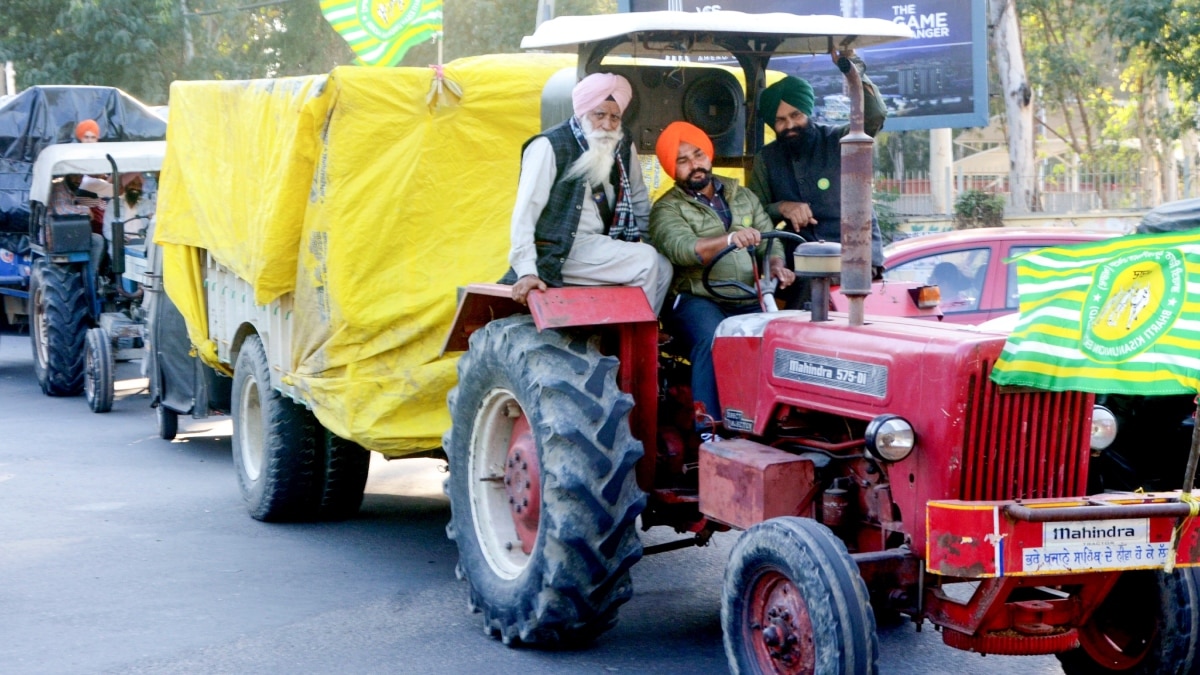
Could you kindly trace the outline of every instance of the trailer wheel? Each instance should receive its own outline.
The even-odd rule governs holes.
[[[94,413],[105,413],[111,410],[114,397],[114,361],[111,346],[107,333],[101,328],[91,328],[86,331],[86,347],[84,375],[84,394],[90,408]]]
[[[317,504],[315,488],[318,475],[314,420],[304,407],[296,404],[272,387],[266,353],[260,338],[253,334],[245,340],[235,366],[233,385],[233,424],[232,453],[242,495],[252,518],[264,521],[305,520],[315,515]]]
[[[353,442],[344,439],[320,427],[318,433],[320,448],[322,452],[322,485],[318,515],[324,520],[343,520],[356,514],[361,506],[371,458],[370,452]]]
[[[458,385],[447,397],[453,425],[443,441],[450,461],[449,492],[453,517],[447,532],[459,547],[459,572],[470,584],[470,608],[484,614],[485,630],[508,644],[578,645],[589,641],[616,624],[617,609],[633,595],[628,571],[643,553],[634,522],[645,506],[645,497],[636,484],[634,468],[643,451],[630,432],[628,418],[633,399],[618,389],[615,378],[618,360],[598,352],[598,340],[552,330],[539,332],[528,315],[495,320],[471,336],[469,351],[458,362]]]
[[[49,263],[42,257],[33,264],[30,283],[31,338],[35,374],[44,393],[51,396],[71,396],[79,394],[83,387],[84,369],[84,346],[88,308],[88,303],[81,273],[77,268]]]
[[[1066,675],[1121,673],[1129,675],[1191,673],[1197,663],[1196,654],[1200,631],[1200,580],[1196,569],[1180,568],[1169,574],[1159,571],[1133,571],[1123,573],[1110,593],[1079,631],[1080,647],[1057,655]]]
[[[158,434],[161,439],[168,440],[172,440],[176,438],[178,431],[178,413],[168,408],[161,401],[156,408],[156,417]]]
[[[743,533],[732,550],[724,581],[721,617],[727,658],[732,673],[835,673],[844,675],[876,673],[878,643],[868,592],[855,563],[840,540],[827,527],[809,519],[780,516],[758,524]]]

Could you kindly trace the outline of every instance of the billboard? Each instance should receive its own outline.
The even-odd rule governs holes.
[[[988,122],[985,0],[841,0],[841,15],[885,19],[908,25],[915,35],[915,39],[860,50],[868,75],[882,93],[889,111],[887,131],[986,126]],[[848,99],[843,92],[844,79],[827,54],[772,58],[771,68],[809,80],[817,94],[813,118],[835,124],[844,123],[848,116]],[[834,4],[827,0],[722,0],[703,2],[691,0],[619,0],[620,11],[740,11],[748,13],[786,12],[796,14],[830,14]]]

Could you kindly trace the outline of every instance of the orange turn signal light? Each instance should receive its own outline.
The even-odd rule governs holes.
[[[916,289],[915,299],[917,306],[921,309],[929,309],[937,307],[940,303],[941,296],[939,287],[935,285],[927,285]]]

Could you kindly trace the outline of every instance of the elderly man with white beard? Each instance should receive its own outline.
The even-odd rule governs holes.
[[[510,271],[500,282],[513,284],[512,298],[525,305],[529,292],[567,285],[620,285],[641,287],[654,311],[657,315],[672,279],[672,265],[643,239],[647,236],[650,204],[639,160],[628,133],[621,125],[621,117],[632,97],[631,86],[620,74],[596,73],[585,78],[572,89],[573,117],[525,142],[516,201],[511,223]]]

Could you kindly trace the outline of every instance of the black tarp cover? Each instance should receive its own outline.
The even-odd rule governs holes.
[[[1147,212],[1138,226],[1136,233],[1153,233],[1172,232],[1200,228],[1200,198],[1193,198],[1165,203]]]
[[[96,119],[101,133],[101,142],[165,140],[166,122],[137,100],[117,88],[89,86],[34,86],[0,103],[0,232],[28,232],[29,207],[28,198],[33,163],[43,149],[51,144],[77,142],[73,131],[78,122],[85,119]]]

